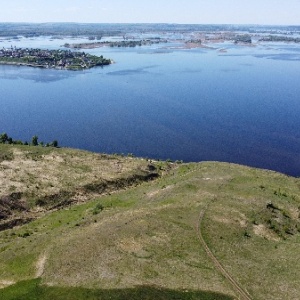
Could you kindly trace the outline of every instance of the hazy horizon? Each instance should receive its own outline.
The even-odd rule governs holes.
[[[25,21],[0,21],[0,24],[55,24],[80,24],[84,25],[87,24],[112,25],[124,24],[127,25],[141,24],[142,25],[154,25],[156,24],[161,25],[159,24],[166,25],[186,25],[207,26],[205,25],[214,26],[250,26],[265,27],[263,26],[270,27],[299,27],[300,23],[298,24],[267,24],[245,23],[187,23],[165,22],[87,22],[65,21],[47,21],[43,22]]]
[[[86,0],[84,3],[79,0],[66,0],[62,2],[55,0],[48,2],[37,0],[29,0],[25,2],[21,0],[15,0],[1,4],[0,19],[2,23],[12,22],[17,23],[113,23],[129,24],[131,23],[154,24],[158,23],[169,24],[202,24],[231,25],[296,26],[300,25],[300,0],[291,0],[287,1],[279,0],[255,0],[245,2],[238,0],[217,0],[213,1],[197,0],[189,0],[185,2],[178,0],[169,1],[163,0],[128,0],[125,2],[121,0]]]

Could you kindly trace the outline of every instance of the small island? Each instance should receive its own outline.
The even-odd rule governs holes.
[[[123,47],[121,48],[129,47],[133,48],[139,46],[150,46],[154,44],[167,43],[168,43],[168,39],[153,38],[155,39],[134,40],[127,40],[110,42],[106,41],[94,42],[80,43],[76,43],[72,44],[66,43],[65,42],[64,47],[68,48],[79,49],[90,49],[104,47],[119,47],[117,48]]]
[[[11,48],[4,48],[0,49],[0,64],[19,65],[35,67],[46,68],[51,68],[63,70],[78,70],[89,69],[96,66],[102,66],[111,64],[113,62],[109,59],[107,59],[102,56],[97,56],[93,55],[83,52],[77,52],[69,50],[54,50],[36,49],[9,47]]]

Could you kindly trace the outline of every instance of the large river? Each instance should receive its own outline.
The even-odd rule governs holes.
[[[146,46],[135,48],[99,48],[85,51],[113,59],[115,64],[105,67],[76,72],[12,66],[0,66],[0,132],[6,132],[15,139],[30,141],[33,135],[39,135],[39,140],[47,141],[58,140],[60,145],[108,153],[132,153],[137,156],[165,159],[182,160],[187,162],[208,160],[232,162],[280,171],[295,176],[300,176],[300,45],[292,44],[262,44],[255,47],[237,46],[231,43],[211,45],[217,49],[177,49],[176,45],[170,49],[163,45]],[[21,47],[56,48],[70,40],[50,40],[46,37],[16,41],[0,40],[0,47],[14,46]]]

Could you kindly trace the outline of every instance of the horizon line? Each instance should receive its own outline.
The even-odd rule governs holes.
[[[33,22],[25,21],[27,22],[15,21],[2,21],[0,24],[73,24],[84,25],[88,24],[90,25],[94,24],[101,25],[180,25],[185,26],[183,25],[202,26],[208,26],[206,25],[213,26],[254,26],[259,27],[264,26],[277,27],[275,26],[282,27],[300,27],[300,22],[298,25],[292,24],[269,24],[247,23],[187,23],[165,22],[79,22],[73,21],[75,22],[67,21],[55,21],[37,22],[31,21]]]

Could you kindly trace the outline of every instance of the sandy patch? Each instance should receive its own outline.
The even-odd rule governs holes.
[[[121,240],[118,244],[118,247],[122,250],[129,253],[141,251],[142,249],[143,248],[141,243],[133,238],[128,238],[130,239],[125,239]]]
[[[247,227],[247,223],[248,221],[246,216],[242,213],[240,213],[240,217],[242,217],[238,219],[238,221],[241,227],[243,228]]]
[[[44,272],[45,265],[47,260],[47,256],[46,253],[43,253],[39,258],[36,264],[36,276],[37,278],[42,276]]]
[[[147,194],[148,197],[151,198],[152,198],[157,195],[164,192],[169,190],[173,188],[173,185],[168,185],[170,186],[167,186],[158,190],[152,191],[148,193]]]
[[[237,223],[243,228],[247,227],[247,222],[248,222],[245,215],[244,214],[240,214],[240,217],[236,218],[227,218],[223,216],[214,216],[213,219],[215,221],[221,223],[230,225],[237,224]]]
[[[15,281],[7,280],[0,280],[0,289],[3,288],[4,288],[11,285],[15,284]]]
[[[161,190],[157,190],[155,191],[154,191],[147,193],[147,195],[150,199],[151,198],[155,196],[160,193]]]
[[[231,220],[233,219],[230,219],[223,217],[214,216],[213,219],[214,221],[225,224],[232,224],[235,223]]]
[[[269,229],[264,226],[266,225],[261,224],[259,225],[253,225],[253,230],[255,234],[264,238],[268,240],[277,241],[281,240],[280,239],[278,236]]]

